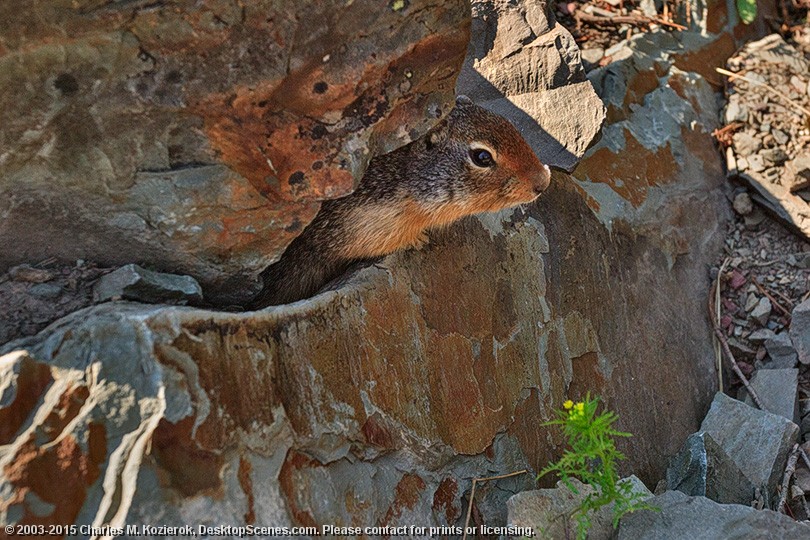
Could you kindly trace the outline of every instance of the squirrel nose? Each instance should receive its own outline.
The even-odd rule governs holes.
[[[549,167],[543,163],[541,170],[532,174],[530,178],[531,180],[533,191],[538,195],[547,189],[550,183],[551,177],[551,173]]]

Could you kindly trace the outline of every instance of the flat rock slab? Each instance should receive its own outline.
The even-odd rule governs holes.
[[[799,429],[797,425],[781,416],[756,409],[721,393],[717,393],[701,426],[701,431],[708,433],[733,460],[746,477],[756,486],[761,486],[768,495],[773,496],[784,469],[789,451],[798,438]]]
[[[202,289],[194,278],[187,276],[155,272],[143,268],[134,264],[129,264],[101,277],[94,288],[94,300],[100,302],[115,299],[133,300],[148,303],[156,303],[185,304],[202,300]]]
[[[719,504],[707,498],[687,496],[679,491],[669,491],[646,502],[657,508],[661,511],[641,511],[630,514],[621,520],[617,538],[623,540],[728,539],[747,539],[792,540],[810,537],[810,528],[782,514],[768,510],[757,510],[749,506],[730,504]]]
[[[560,481],[556,488],[525,491],[512,496],[507,502],[508,525],[514,527],[531,527],[540,538],[560,538],[575,537],[577,528],[576,520],[571,518],[571,514],[582,502],[586,497],[594,492],[593,487],[571,478],[571,483],[578,493],[572,492],[570,488]],[[615,533],[612,523],[613,505],[607,505],[589,517],[592,524],[588,534],[590,540],[611,539]],[[654,496],[651,491],[634,475],[626,479],[633,484],[633,492],[641,494],[645,500]]]
[[[791,368],[787,369],[761,369],[752,378],[750,383],[760,399],[765,410],[798,424],[800,420],[798,398],[798,369]],[[745,403],[753,407],[754,403],[749,394],[743,389]]]
[[[745,476],[740,469],[710,434],[703,432],[690,435],[687,439],[682,450],[671,460],[666,476],[669,489],[678,491],[691,496],[702,496],[721,503],[732,503],[748,505],[754,499],[756,487]]]

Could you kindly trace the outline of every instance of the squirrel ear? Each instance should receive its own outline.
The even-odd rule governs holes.
[[[473,105],[473,102],[468,96],[464,95],[458,95],[456,98],[456,105],[459,106],[466,106]]]

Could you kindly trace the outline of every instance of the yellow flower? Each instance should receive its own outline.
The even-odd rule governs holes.
[[[563,403],[563,405],[564,409],[568,410],[572,408],[574,404],[573,403],[571,400],[568,400]]]
[[[575,410],[580,414],[584,414],[584,403],[582,402],[578,402],[574,407]]]

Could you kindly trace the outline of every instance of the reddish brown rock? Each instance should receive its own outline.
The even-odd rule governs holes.
[[[349,194],[374,155],[387,152],[423,134],[453,103],[455,81],[469,38],[469,6],[465,0],[431,4],[423,0],[394,3],[368,1],[290,2],[181,1],[165,4],[76,1],[41,6],[30,0],[0,6],[4,26],[0,33],[0,146],[0,241],[6,248],[0,256],[0,272],[15,264],[56,257],[71,262],[81,257],[111,266],[135,262],[166,271],[190,274],[201,282],[209,299],[236,302],[251,297],[251,276],[272,262],[318,211],[318,201]]]

